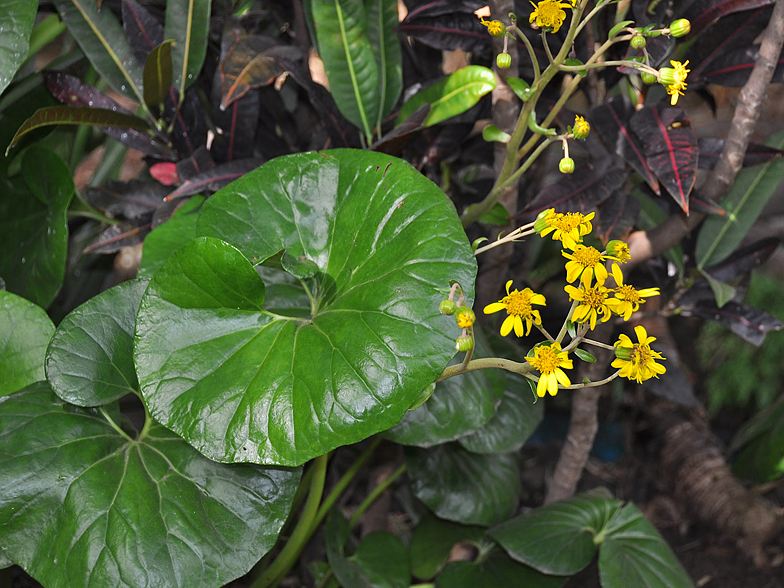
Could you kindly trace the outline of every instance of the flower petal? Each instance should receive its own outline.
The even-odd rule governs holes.
[[[511,331],[513,327],[514,315],[510,315],[503,321],[500,331],[500,335],[504,336],[508,335]]]
[[[486,314],[490,314],[506,309],[505,305],[499,302],[495,302],[488,305],[484,308],[483,312]]]

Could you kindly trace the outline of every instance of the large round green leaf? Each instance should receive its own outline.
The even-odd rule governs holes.
[[[454,354],[454,338],[460,333],[452,318],[439,314],[438,305],[451,278],[470,289],[475,275],[475,260],[452,204],[437,187],[404,161],[381,154],[349,150],[278,157],[213,195],[202,207],[197,226],[201,234],[220,238],[240,250],[213,239],[200,239],[178,250],[154,275],[137,316],[135,357],[142,395],[153,416],[214,460],[297,465],[344,444],[356,442],[396,424],[420,392],[438,376]],[[265,304],[264,284],[247,259],[281,266],[300,278],[313,298],[306,320],[296,311],[271,315]]]
[[[49,588],[103,588],[110,586],[219,587],[245,573],[273,545],[288,513],[300,476],[300,470],[249,465],[224,465],[211,462],[167,429],[154,423],[141,439],[133,441],[118,432],[100,410],[76,408],[57,399],[46,382],[38,382],[17,393],[0,399],[0,523],[4,554]]]
[[[417,577],[424,580],[434,577],[446,563],[455,544],[463,542],[479,543],[485,535],[486,529],[476,526],[469,526],[439,519],[426,511],[413,532],[409,545],[411,556],[411,571]]]
[[[406,448],[406,461],[414,495],[431,509],[438,517],[461,523],[488,526],[496,524],[511,517],[517,506],[520,493],[519,471],[515,455],[480,455],[469,453],[455,443],[428,448]]]
[[[44,359],[47,346],[54,332],[54,325],[42,308],[20,297],[8,292],[0,291],[0,375],[0,396],[11,394],[32,383],[44,379]]]
[[[456,561],[448,564],[436,580],[436,588],[559,588],[565,584],[568,578],[560,576],[545,575],[527,566],[512,560],[502,552],[494,551],[488,556],[475,562],[463,561]],[[631,588],[631,584],[625,588]]]
[[[133,280],[119,285],[92,298],[67,315],[58,327],[47,351],[46,362],[46,376],[56,394],[65,401],[81,406],[96,406],[109,403],[129,393],[134,393],[139,389],[133,362],[133,335],[136,315],[142,295],[148,284],[148,280]]]

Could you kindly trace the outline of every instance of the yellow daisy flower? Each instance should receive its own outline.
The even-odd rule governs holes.
[[[585,139],[588,135],[590,131],[590,125],[582,116],[576,115],[574,124],[572,130],[575,139]]]
[[[631,259],[630,249],[626,242],[619,240],[612,240],[607,243],[606,251],[609,256],[621,263],[625,263]]]
[[[612,273],[617,286],[614,290],[615,298],[608,300],[607,305],[618,315],[623,316],[624,320],[629,320],[633,312],[639,311],[640,305],[645,303],[647,298],[660,295],[659,288],[645,288],[639,290],[628,284],[624,284],[622,272],[617,264],[613,264],[612,269]]]
[[[565,265],[567,276],[567,281],[571,283],[582,277],[582,282],[588,286],[595,275],[597,282],[603,283],[609,275],[605,266],[605,261],[609,258],[593,247],[577,244],[572,253],[562,251],[562,255],[569,260]]]
[[[554,33],[558,31],[566,18],[566,14],[563,9],[572,7],[571,3],[558,0],[542,0],[537,4],[531,3],[535,9],[531,14],[529,18],[529,23],[533,24],[535,22],[536,27],[545,29]]]
[[[679,96],[684,95],[683,92],[687,86],[685,82],[690,70],[685,68],[689,62],[682,63],[678,61],[670,60],[672,68],[661,68],[659,71],[659,82],[665,86],[667,92],[671,97],[671,105],[676,105]]]
[[[532,324],[541,325],[541,317],[539,311],[532,309],[532,304],[545,305],[546,301],[544,296],[533,292],[530,288],[525,288],[522,292],[516,289],[510,293],[510,287],[514,280],[509,280],[506,284],[507,295],[501,301],[487,305],[484,309],[484,314],[491,314],[505,309],[508,315],[501,326],[500,332],[502,336],[508,335],[514,327],[515,334],[519,337],[530,334]],[[523,322],[525,320],[525,328]]]
[[[582,302],[576,307],[571,320],[578,323],[590,322],[590,328],[595,329],[597,321],[601,315],[601,322],[606,322],[612,315],[609,305],[608,297],[611,290],[604,286],[603,281],[591,286],[581,283],[579,289],[569,285],[565,286],[565,290],[569,295],[571,300]]]
[[[552,208],[539,213],[534,228],[539,235],[545,237],[552,232],[552,239],[560,241],[569,249],[573,249],[581,242],[583,237],[592,231],[591,221],[595,215],[594,211],[585,216],[581,213],[558,213]]]
[[[667,359],[651,349],[650,343],[656,340],[655,336],[649,338],[644,327],[640,325],[634,328],[639,343],[633,343],[627,335],[621,334],[618,341],[614,344],[616,357],[611,366],[620,369],[620,376],[640,383],[651,378],[656,377],[666,372],[666,368],[654,361]]]
[[[506,27],[501,21],[497,20],[488,21],[483,18],[480,18],[480,23],[487,27],[489,33],[492,37],[497,38],[503,37],[506,32]]]
[[[526,359],[530,365],[541,373],[537,386],[537,393],[538,397],[544,397],[547,391],[552,396],[557,394],[559,384],[565,387],[572,385],[569,378],[561,368],[573,369],[572,360],[568,358],[568,353],[562,351],[559,343],[538,346],[533,349],[533,357],[527,355]]]

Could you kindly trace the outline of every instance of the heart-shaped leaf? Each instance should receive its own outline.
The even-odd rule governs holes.
[[[595,539],[621,507],[620,501],[597,496],[579,495],[572,498],[545,506],[492,528],[488,532],[514,559],[531,566],[544,573],[555,575],[571,575],[581,570],[589,564],[595,555],[598,545]]]
[[[439,314],[438,305],[451,278],[469,289],[475,278],[475,260],[453,207],[438,188],[405,162],[382,154],[349,150],[283,156],[258,168],[211,197],[204,205],[198,220],[199,233],[222,238],[241,251],[214,239],[198,240],[177,251],[154,275],[137,317],[135,355],[142,396],[155,417],[213,459],[296,465],[341,445],[356,442],[396,424],[420,392],[437,377],[454,354],[454,340],[459,332],[452,318]],[[248,259],[259,262],[283,252],[297,259],[314,261],[319,273],[304,282],[313,299],[308,319],[271,314],[264,308],[264,285]]]
[[[602,588],[627,588],[631,586],[650,588],[693,588],[693,583],[662,537],[634,504],[629,503],[617,511],[605,529],[605,538],[600,548],[598,565]]]
[[[33,146],[24,153],[22,163],[24,182],[14,182],[14,186],[0,190],[0,232],[4,237],[0,250],[0,275],[4,280],[9,291],[19,294],[45,308],[51,303],[60,287],[65,271],[68,234],[66,219],[66,212],[74,192],[74,186],[70,171],[67,166],[57,154],[40,146]]]
[[[18,69],[28,57],[30,36],[34,26],[37,7],[37,2],[26,0],[7,0],[3,5],[3,9],[0,15],[0,95],[11,82]]]
[[[47,346],[54,332],[54,325],[42,308],[10,292],[0,291],[0,375],[0,396],[11,394],[32,383],[45,379],[44,360]]]
[[[46,357],[46,373],[48,381],[57,395],[67,402],[81,406],[96,406],[110,403],[129,393],[137,393],[138,385],[133,360],[133,335],[136,315],[142,295],[148,284],[148,280],[135,280],[123,283],[92,298],[67,315],[60,324],[49,346]]]
[[[530,567],[512,560],[505,554],[496,550],[486,557],[475,562],[463,561],[456,561],[448,564],[437,578],[436,587],[441,588],[559,588],[565,584],[568,578],[543,574]]]
[[[414,495],[428,506],[438,517],[465,524],[489,526],[509,518],[516,509],[520,493],[519,471],[515,455],[479,455],[467,452],[456,444],[446,444],[431,448],[419,448],[411,447],[406,449],[406,461]]]
[[[46,382],[40,382],[0,400],[0,512],[5,554],[48,588],[128,586],[219,587],[247,572],[273,545],[288,513],[301,473],[299,469],[267,468],[251,465],[222,465],[209,461],[173,433],[156,423],[148,427],[133,441],[102,410],[77,408],[56,398]]]
[[[198,195],[185,202],[179,201],[183,204],[174,214],[169,221],[159,226],[148,235],[144,242],[142,259],[137,275],[141,278],[150,278],[154,273],[172,253],[193,239],[196,232],[196,222],[201,205],[205,202],[205,197]]]
[[[485,533],[485,529],[481,527],[463,525],[439,519],[426,511],[413,532],[409,546],[411,554],[411,571],[417,577],[423,579],[429,579],[436,575],[441,567],[445,564],[454,545],[461,542],[468,541],[476,543],[482,539]]]

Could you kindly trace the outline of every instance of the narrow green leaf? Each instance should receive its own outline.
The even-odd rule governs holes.
[[[92,64],[101,75],[116,91],[143,104],[143,68],[135,56],[132,50],[121,25],[111,10],[101,9],[95,0],[53,0],[61,18]]]
[[[56,106],[39,109],[28,119],[22,125],[17,131],[7,149],[6,154],[15,146],[24,135],[36,129],[44,127],[63,124],[68,125],[93,126],[115,128],[128,128],[142,131],[146,131],[150,129],[149,125],[142,119],[135,116],[106,109],[87,107]]]
[[[507,83],[516,95],[523,101],[527,101],[528,97],[527,91],[528,91],[530,87],[528,83],[520,78],[512,77],[507,77],[506,79]]]
[[[323,61],[333,96],[340,111],[349,121],[362,130],[367,139],[371,141],[380,110],[380,79],[379,70],[368,35],[365,8],[362,0],[310,0],[316,30],[319,55]]]
[[[369,0],[366,5],[368,38],[374,53],[379,72],[379,102],[380,106],[376,126],[380,129],[383,118],[392,112],[402,91],[402,61],[400,43],[395,31],[399,22],[397,0]]]
[[[511,137],[510,133],[503,132],[499,128],[492,124],[485,127],[482,132],[483,139],[488,142],[495,142],[508,143]]]
[[[726,303],[733,299],[736,293],[736,289],[730,285],[716,279],[707,272],[700,270],[700,272],[708,282],[715,297],[716,303],[719,308],[723,307]]]
[[[132,439],[107,418],[112,413],[119,417],[116,407],[100,411],[75,407],[59,400],[44,381],[0,400],[0,525],[3,530],[3,550],[11,559],[48,588],[104,588],[108,586],[164,586],[174,588],[218,588],[245,574],[274,544],[287,516],[301,475],[301,469],[267,468],[244,464],[227,466],[210,461],[166,428],[154,422],[140,438]]]
[[[483,66],[468,66],[461,69],[426,89],[416,94],[403,105],[397,118],[396,125],[400,124],[418,108],[427,103],[431,104],[431,110],[422,127],[433,125],[464,112],[473,106],[485,95],[492,91],[496,86],[496,80],[493,71]]]
[[[186,89],[195,83],[203,65],[209,38],[209,23],[211,8],[211,0],[168,0],[166,4],[164,38],[174,40],[172,52],[173,85],[180,89],[180,94]]]
[[[144,99],[148,106],[155,106],[162,110],[164,101],[168,93],[172,83],[172,65],[171,48],[174,41],[170,39],[165,41],[153,49],[148,55],[145,63],[143,75],[144,77]]]
[[[479,222],[486,225],[497,226],[505,226],[509,224],[509,213],[505,207],[498,202],[493,208],[479,219]]]
[[[32,383],[45,379],[44,366],[46,347],[54,332],[54,325],[42,308],[10,292],[0,291],[0,375],[0,396],[11,394]]]
[[[30,36],[33,28],[38,5],[37,0],[5,0],[0,11],[0,95],[7,88],[19,68],[28,57]]]
[[[564,61],[564,65],[569,66],[581,66],[585,64],[581,60],[572,58],[573,59],[567,59]],[[580,76],[585,77],[587,74],[587,69],[576,71]]]
[[[622,21],[613,26],[610,30],[608,34],[608,40],[611,40],[623,29],[634,23],[634,21],[630,20],[625,20],[627,21]]]
[[[777,159],[764,165],[741,170],[738,174],[734,183],[726,195],[720,200],[719,205],[727,211],[727,216],[711,216],[706,219],[698,235],[695,254],[698,268],[708,267],[722,261],[735,251],[756,221],[765,205],[784,179],[784,159]],[[784,130],[772,136],[765,144],[780,149],[784,148]]]
[[[575,355],[583,361],[591,363],[595,362],[596,358],[590,353],[577,347],[574,351]]]

